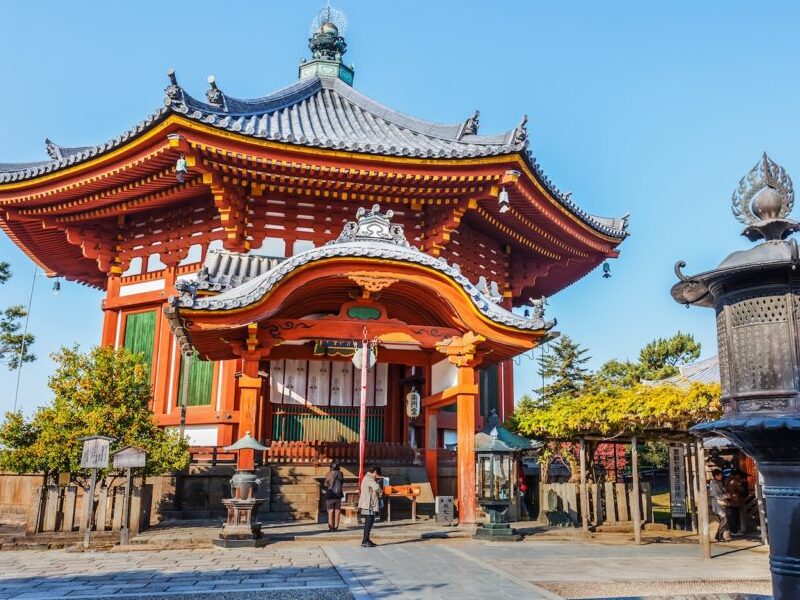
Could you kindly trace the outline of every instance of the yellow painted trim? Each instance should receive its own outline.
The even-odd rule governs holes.
[[[95,158],[72,166],[65,169],[58,170],[49,174],[18,182],[6,183],[0,183],[0,192],[10,190],[26,187],[31,187],[54,179],[72,175],[83,170],[89,170],[95,166],[110,161],[123,153],[129,151],[132,146],[138,145],[157,136],[172,123],[170,117],[149,131],[148,131],[135,138],[130,142],[126,143],[107,153],[102,154]]]
[[[347,262],[356,260],[385,265],[395,265],[415,269],[423,270],[454,287],[466,302],[474,314],[493,327],[518,334],[530,333],[538,336],[547,334],[547,330],[527,330],[519,329],[495,322],[479,311],[463,287],[454,282],[442,272],[427,266],[389,259],[382,259],[366,257],[329,257],[304,264],[292,271],[257,302],[248,306],[233,309],[209,311],[183,308],[179,309],[179,313],[184,316],[198,314],[234,314],[248,311],[262,304],[286,281],[298,274],[308,269],[332,262]],[[413,280],[404,279],[413,283]]]

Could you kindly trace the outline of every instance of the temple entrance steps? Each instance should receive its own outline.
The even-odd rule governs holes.
[[[278,465],[271,468],[269,511],[259,512],[259,518],[263,521],[276,521],[305,520],[324,521],[326,517],[322,505],[321,484],[329,468],[325,466],[303,465]],[[391,485],[402,485],[413,484],[420,487],[422,492],[418,502],[417,514],[419,518],[426,518],[433,515],[434,499],[425,469],[419,466],[381,465],[383,475]],[[356,501],[358,492],[357,488],[358,470],[357,465],[342,465],[342,471],[345,477],[345,503]],[[411,514],[411,501],[404,498],[394,498],[392,507],[393,519],[409,518]]]

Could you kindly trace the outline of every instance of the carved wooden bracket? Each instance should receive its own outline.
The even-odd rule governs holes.
[[[120,274],[127,268],[127,264],[123,264],[119,258],[121,235],[118,228],[102,228],[94,225],[90,227],[68,227],[64,229],[68,243],[79,246],[84,257],[95,260],[100,271],[107,274]]]
[[[472,366],[476,363],[477,346],[487,339],[483,336],[470,331],[461,336],[447,338],[436,344],[436,350],[446,355],[449,361],[459,367]]]
[[[369,298],[371,293],[378,293],[398,281],[392,274],[388,273],[364,271],[357,271],[348,274],[348,278],[353,281],[362,288],[362,298]]]
[[[441,210],[438,213],[430,212],[426,214],[425,229],[421,232],[420,237],[422,239],[421,250],[434,256],[438,257],[446,244],[450,241],[451,234],[457,229],[464,215],[471,206],[472,202],[468,206],[454,207],[445,214]]]
[[[203,175],[203,183],[209,185],[214,204],[220,216],[221,223],[224,228],[226,235],[223,245],[227,250],[243,252],[249,250],[251,244],[247,239],[246,229],[247,221],[247,196],[245,188],[224,183],[219,176],[207,170]]]

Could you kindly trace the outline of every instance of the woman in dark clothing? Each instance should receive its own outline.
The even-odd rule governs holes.
[[[340,469],[339,462],[334,460],[331,464],[330,471],[326,474],[324,482],[325,492],[325,501],[327,510],[329,531],[333,532],[338,530],[340,520],[342,499],[344,495],[343,490],[343,475]]]

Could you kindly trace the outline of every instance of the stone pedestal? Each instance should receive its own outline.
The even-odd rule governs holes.
[[[504,519],[509,507],[509,502],[498,502],[496,503],[485,503],[480,505],[489,518],[488,522],[478,525],[474,534],[473,539],[489,541],[519,541],[521,537]]]
[[[488,541],[519,541],[521,537],[511,526],[509,523],[486,523],[478,526],[472,539]]]
[[[262,536],[261,523],[256,520],[256,516],[259,506],[266,500],[251,498],[245,500],[233,498],[222,500],[227,510],[227,520],[218,538],[213,540],[213,545],[219,547],[233,548],[244,547],[260,547],[266,545],[269,541]]]

